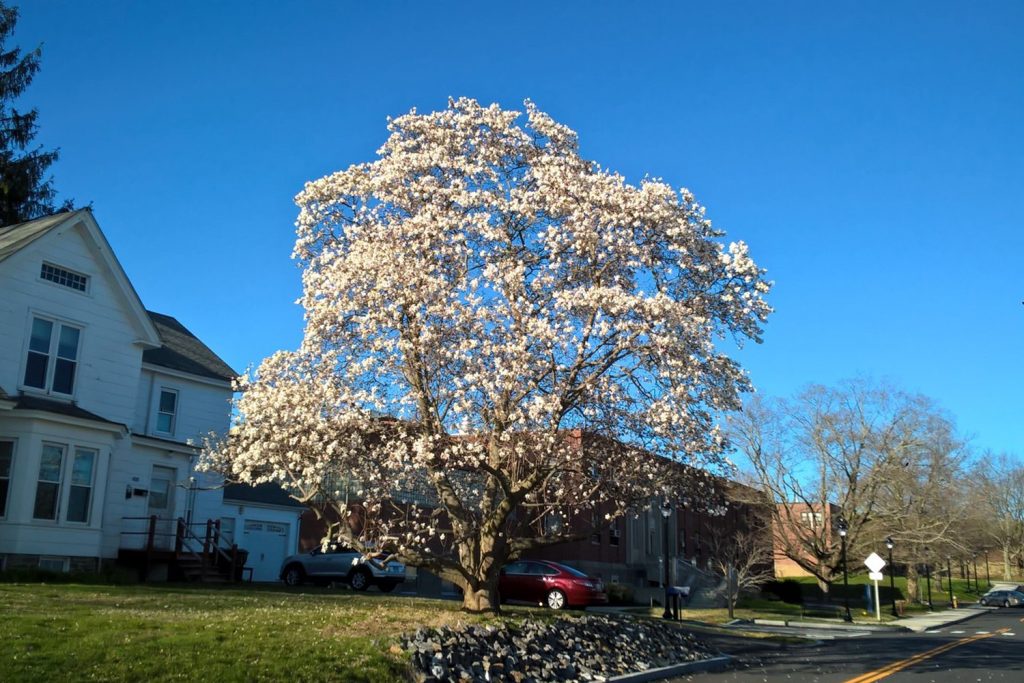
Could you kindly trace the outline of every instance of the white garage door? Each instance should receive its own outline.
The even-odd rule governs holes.
[[[281,564],[288,553],[288,540],[290,525],[286,523],[256,520],[247,520],[244,525],[243,537],[238,545],[249,551],[247,566],[253,568],[253,581],[278,581]]]

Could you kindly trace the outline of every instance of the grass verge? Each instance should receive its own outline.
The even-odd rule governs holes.
[[[105,586],[70,584],[0,584],[0,681],[78,680],[89,679],[139,681],[195,680],[238,681],[324,681],[383,682],[404,680],[408,660],[403,653],[391,649],[399,634],[421,627],[487,622],[495,617],[467,615],[454,602],[321,590],[262,590],[181,586]]]

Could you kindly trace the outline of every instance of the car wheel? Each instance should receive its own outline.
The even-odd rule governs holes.
[[[565,594],[561,590],[555,589],[548,593],[545,600],[545,604],[552,610],[559,610],[563,609],[567,606]]]
[[[302,585],[305,581],[305,573],[301,565],[295,564],[288,566],[285,570],[283,576],[284,583],[289,586],[297,586]]]
[[[398,583],[391,581],[385,581],[377,584],[380,591],[385,593],[389,593],[393,591],[396,587]]]
[[[365,570],[356,570],[349,576],[349,585],[353,590],[362,591],[366,590],[369,586],[371,582],[371,575]]]
[[[1004,600],[1003,605],[1003,607],[1007,607],[1006,608],[1010,607],[1010,601],[1008,600]]]

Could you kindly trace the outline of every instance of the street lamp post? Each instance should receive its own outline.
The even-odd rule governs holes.
[[[848,622],[852,622],[852,617],[849,606],[848,583],[847,556],[846,538],[848,531],[848,525],[844,517],[840,517],[837,522],[837,529],[841,539],[841,557],[843,566],[844,580],[844,621]]]
[[[929,612],[933,610],[932,598],[931,593],[930,568],[930,564],[926,561],[925,568],[926,577],[927,593],[927,600]]]
[[[891,537],[887,537],[885,543],[888,550],[889,569],[890,577],[890,587],[892,607],[891,611],[893,616],[897,618],[898,614],[896,604],[894,581],[894,574],[893,553],[894,543]]]
[[[669,518],[672,512],[671,504],[666,498],[661,505],[661,513],[663,517],[663,543],[664,565],[664,607],[663,619],[672,619],[673,615],[670,606],[670,591],[669,552]]]
[[[948,586],[950,608],[954,607],[954,600],[952,584],[951,559],[950,557],[947,557],[947,570],[948,578],[947,582]]]
[[[975,583],[975,592],[980,594],[980,587],[978,574],[977,559],[977,555],[974,555],[973,560],[974,571]]]
[[[987,588],[991,589],[992,583],[990,578],[989,561],[989,556],[988,558],[989,553],[987,547],[984,552],[985,552],[985,563],[987,584]]]

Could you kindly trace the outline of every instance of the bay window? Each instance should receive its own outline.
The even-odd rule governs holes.
[[[5,517],[13,462],[13,441],[4,440],[0,440],[0,518]]]
[[[44,443],[41,455],[33,515],[34,519],[51,520],[56,520],[58,515],[63,464],[65,449],[64,445]]]
[[[89,523],[90,504],[92,499],[93,476],[97,455],[95,450],[80,448],[76,448],[71,471],[71,479],[66,520],[70,522]]]

